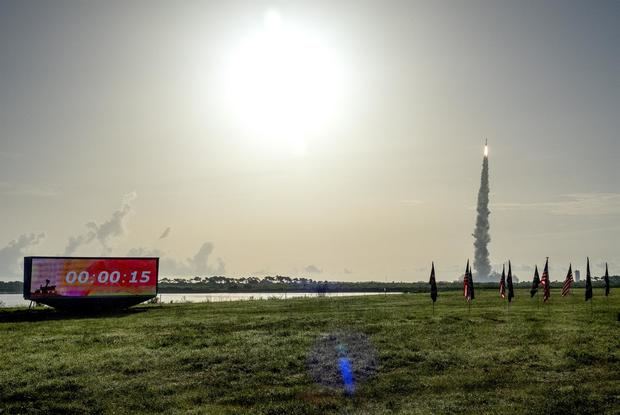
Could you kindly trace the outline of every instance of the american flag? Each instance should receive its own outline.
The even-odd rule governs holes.
[[[537,292],[540,284],[540,279],[538,269],[536,264],[535,268],[534,279],[533,277],[532,286],[530,292],[532,299]]]
[[[436,303],[438,293],[437,288],[435,276],[434,261],[432,264],[432,268],[429,283],[431,287],[431,298],[434,304],[435,301]]]
[[[570,294],[570,290],[573,282],[572,267],[572,263],[569,267],[568,273],[565,280],[563,284],[562,293],[561,295],[564,296]]]
[[[507,278],[508,297],[508,301],[511,302],[514,297],[514,293],[512,276],[511,267],[511,263],[509,260],[509,266]]]
[[[469,259],[467,262],[466,269],[464,277],[464,297],[468,300],[466,301],[470,301],[474,298],[473,287],[473,280],[469,264]]]
[[[468,296],[469,300],[473,300],[475,298],[474,293],[473,277],[471,265],[469,269],[468,288]]]
[[[605,296],[609,296],[610,290],[610,281],[609,279],[608,266],[606,262],[606,271],[604,276],[605,290]]]
[[[590,269],[589,256],[587,259],[587,265],[586,282],[585,299],[586,301],[591,300],[593,296],[592,285]]]
[[[506,297],[505,275],[505,267],[504,265],[502,272],[499,288],[500,297],[503,299],[507,298]]]
[[[550,295],[550,283],[549,279],[548,262],[548,258],[547,258],[545,266],[541,280],[541,284],[543,285],[543,301],[545,302],[549,299]]]

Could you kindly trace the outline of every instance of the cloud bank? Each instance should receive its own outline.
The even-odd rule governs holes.
[[[222,258],[217,257],[214,262],[210,261],[214,248],[213,244],[209,242],[205,242],[194,256],[181,261],[169,258],[162,258],[160,266],[161,270],[160,274],[164,275],[181,276],[204,276],[225,275],[226,271],[226,265]]]
[[[314,274],[319,274],[323,271],[316,266],[311,264],[305,267],[304,270],[306,272]]]
[[[27,255],[29,248],[38,244],[46,237],[45,233],[34,234],[34,233],[20,235],[17,239],[11,241],[4,247],[0,251],[0,277],[7,278],[16,278],[20,276],[23,268],[22,258]]]
[[[100,224],[94,221],[89,222],[85,225],[88,230],[84,233],[79,235],[70,237],[64,251],[64,255],[68,256],[73,254],[80,247],[88,244],[95,240],[101,245],[102,255],[109,255],[112,251],[110,244],[112,239],[117,238],[126,234],[126,223],[128,216],[133,212],[132,202],[138,197],[134,191],[124,196],[120,209],[113,212],[110,218]]]
[[[218,257],[211,262],[214,245],[210,242],[204,242],[194,256],[181,260],[177,260],[172,258],[166,257],[164,252],[158,249],[152,249],[141,247],[132,249],[128,251],[127,256],[136,257],[160,257],[160,276],[173,277],[206,276],[225,275],[226,271],[226,265],[222,258]]]

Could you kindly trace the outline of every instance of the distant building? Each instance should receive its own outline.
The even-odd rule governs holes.
[[[579,282],[580,280],[580,272],[579,270],[575,270],[574,273],[574,280],[575,282]]]

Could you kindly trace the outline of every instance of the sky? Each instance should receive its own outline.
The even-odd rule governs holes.
[[[620,2],[616,1],[352,1],[237,2],[77,1],[32,2],[0,0],[0,280],[20,280],[23,255],[160,255],[162,276],[218,275],[237,276],[289,275],[324,280],[426,281],[433,260],[439,280],[456,280],[473,254],[473,233],[484,140],[490,140],[491,262],[496,271],[510,258],[520,279],[530,279],[534,265],[550,257],[551,279],[563,280],[570,262],[583,271],[587,255],[597,276],[607,260],[612,273],[620,273],[620,170],[617,165],[620,152]]]

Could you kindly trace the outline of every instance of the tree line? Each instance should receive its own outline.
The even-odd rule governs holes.
[[[176,278],[164,277],[159,280],[158,289],[159,293],[205,293],[228,292],[272,292],[276,293],[295,292],[385,292],[425,293],[430,291],[428,282],[387,282],[371,281],[353,282],[313,280],[309,278],[281,276],[276,276],[232,278],[232,277],[221,276],[182,278]],[[20,281],[0,282],[0,293],[23,293],[23,283]],[[438,281],[437,286],[440,291],[463,290],[463,281],[446,282]],[[476,289],[498,289],[498,282],[475,283]],[[611,276],[610,285],[614,287],[620,287],[620,276]],[[515,285],[515,288],[530,288],[531,281],[522,281]],[[602,278],[593,277],[593,283],[595,287],[602,286]],[[550,283],[552,288],[562,288],[562,281]],[[585,287],[585,280],[574,284],[573,287]]]

